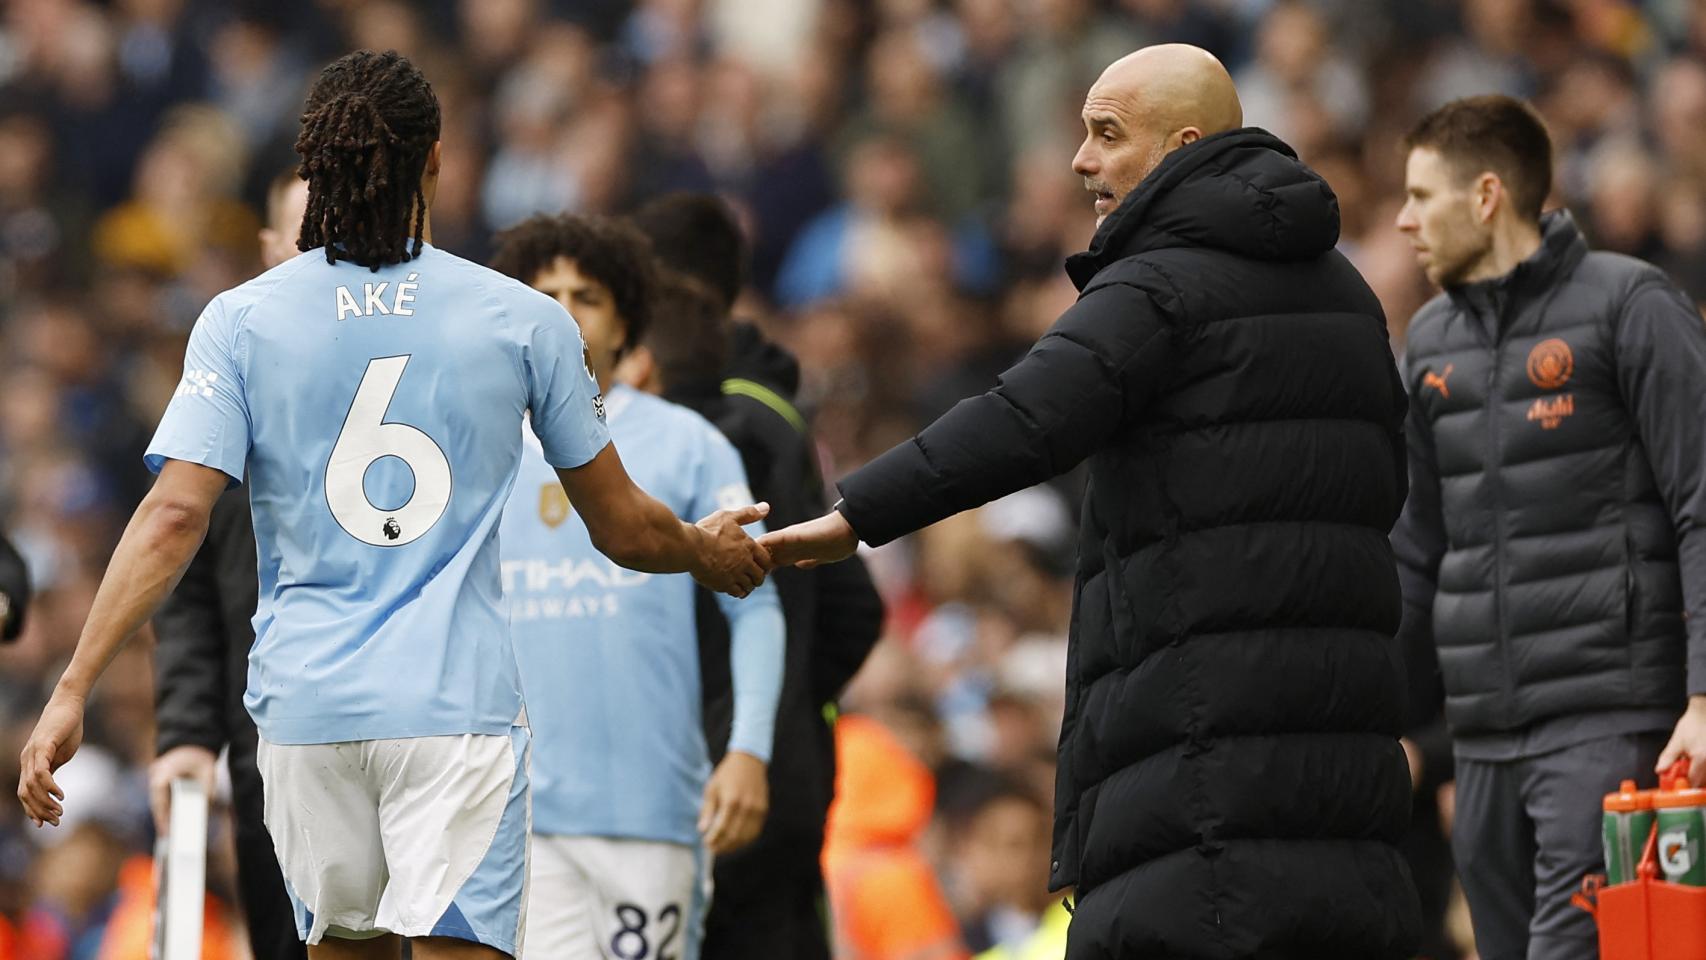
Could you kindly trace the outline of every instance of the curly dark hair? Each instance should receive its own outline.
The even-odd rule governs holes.
[[[309,183],[309,199],[298,243],[300,251],[324,247],[329,264],[344,259],[376,270],[420,256],[427,207],[420,183],[432,147],[441,133],[440,105],[429,83],[409,60],[393,51],[380,53],[362,49],[339,58],[322,71],[309,92],[295,149],[301,158],[298,174]]]
[[[498,234],[496,250],[489,262],[491,268],[529,285],[559,257],[571,259],[582,274],[608,288],[625,329],[624,350],[642,341],[651,322],[658,274],[650,243],[644,234],[625,222],[595,215],[536,215]]]

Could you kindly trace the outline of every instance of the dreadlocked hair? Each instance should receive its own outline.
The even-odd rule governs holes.
[[[302,252],[324,246],[328,264],[343,259],[377,270],[382,267],[420,256],[427,207],[420,183],[432,145],[440,138],[440,108],[435,93],[419,70],[406,58],[393,51],[360,50],[339,58],[321,71],[308,96],[295,149],[302,159],[297,172],[309,185],[309,198],[297,245]]]

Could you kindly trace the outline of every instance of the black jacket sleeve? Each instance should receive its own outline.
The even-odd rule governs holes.
[[[1409,477],[1409,492],[1391,538],[1402,592],[1402,613],[1398,641],[1406,672],[1407,709],[1406,728],[1415,731],[1427,728],[1436,722],[1443,704],[1443,686],[1440,678],[1433,626],[1433,608],[1438,586],[1438,573],[1447,545],[1441,504],[1440,481],[1431,427],[1413,390],[1415,377],[1405,376],[1406,384],[1412,388],[1405,438]]]
[[[880,637],[884,613],[883,605],[865,563],[856,556],[844,562],[822,566],[811,571],[817,598],[815,643],[811,654],[812,692],[816,704],[825,704],[837,699],[859,669]]]
[[[1620,389],[1675,529],[1683,599],[1687,622],[1687,690],[1690,695],[1706,695],[1706,528],[1706,365],[1706,330],[1699,312],[1674,285],[1656,272],[1633,289],[1619,317],[1616,334],[1617,366]]]
[[[5,537],[0,536],[0,642],[14,640],[21,634],[24,624],[24,618],[31,596],[29,579],[22,557]]]
[[[210,534],[191,562],[178,586],[160,608],[153,621],[157,642],[155,662],[156,684],[156,750],[160,753],[181,745],[200,745],[217,752],[228,741],[230,732],[226,722],[226,633],[220,607],[218,538]]]
[[[1146,406],[1161,381],[1172,353],[1172,337],[1148,293],[1119,283],[1091,291],[1066,312],[1019,363],[1004,373],[994,390],[963,401],[911,440],[898,445],[841,481],[841,511],[863,543],[880,545],[957,513],[1062,474],[1093,453]]]

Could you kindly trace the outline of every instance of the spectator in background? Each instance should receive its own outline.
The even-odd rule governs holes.
[[[997,780],[989,784],[961,821],[954,842],[953,890],[959,903],[960,924],[970,951],[977,953],[996,948],[1017,948],[1036,932],[1045,915],[1061,903],[1038,879],[1039,870],[1046,871],[1049,854],[1049,824],[1047,807],[1024,786]]]
[[[0,117],[0,300],[8,300],[61,283],[73,285],[86,277],[85,251],[87,212],[77,196],[52,189],[55,146],[50,128],[38,114],[20,112]]]
[[[1283,0],[1269,11],[1257,35],[1257,59],[1236,76],[1247,124],[1267,129],[1309,156],[1315,146],[1360,133],[1369,111],[1367,87],[1356,79],[1355,68],[1333,47],[1326,22],[1314,6],[1302,0]]]
[[[1431,281],[1445,288],[1411,322],[1404,374],[1409,397],[1410,498],[1393,537],[1404,594],[1404,647],[1435,650],[1455,756],[1456,790],[1452,842],[1482,957],[1595,958],[1599,951],[1592,919],[1569,902],[1584,875],[1601,871],[1600,798],[1624,779],[1643,779],[1685,753],[1694,759],[1691,781],[1706,784],[1706,475],[1699,410],[1706,407],[1706,329],[1693,305],[1654,266],[1590,248],[1567,211],[1541,212],[1552,183],[1552,149],[1543,121],[1521,100],[1490,94],[1451,103],[1422,119],[1408,138],[1407,201],[1397,220]]]
[[[167,117],[160,131],[140,158],[132,197],[96,221],[91,242],[98,257],[108,266],[134,267],[172,278],[202,266],[205,259],[225,260],[233,273],[253,263],[255,237],[260,226],[252,212],[234,199],[246,159],[242,138],[233,124],[221,114],[206,107],[180,107]]]
[[[956,922],[933,870],[917,845],[931,817],[935,785],[929,770],[877,721],[860,715],[843,716],[835,727],[837,762],[835,802],[830,811],[823,858],[838,960],[965,960],[969,955],[961,943]]]
[[[1445,37],[1441,49],[1433,56],[1414,88],[1415,107],[1427,111],[1456,98],[1491,91],[1514,95],[1530,95],[1536,91],[1534,69],[1525,58],[1539,28],[1532,0],[1461,0],[1464,35]]]
[[[150,801],[157,833],[166,835],[170,822],[170,784],[177,778],[191,778],[212,796],[218,755],[225,750],[231,789],[237,875],[250,948],[256,960],[299,960],[306,956],[264,817],[263,786],[256,762],[259,735],[244,702],[259,590],[255,538],[247,489],[233,486],[216,500],[205,539],[178,584],[155,617],[155,759],[149,769]],[[297,242],[308,201],[308,185],[293,167],[278,174],[269,186],[266,225],[259,234],[263,263],[269,270],[301,254]]]
[[[988,148],[963,104],[943,84],[936,65],[929,60],[923,38],[914,31],[896,29],[877,37],[869,56],[866,85],[869,101],[865,111],[848,122],[841,135],[845,142],[856,145],[879,135],[890,135],[902,141],[919,164],[923,205],[947,223],[962,223],[989,200],[998,156]]]
[[[1020,45],[1004,65],[997,82],[1003,138],[1013,156],[1037,146],[1053,143],[1071,130],[1072,111],[1084,91],[1108,64],[1140,44],[1144,38],[1134,24],[1099,13],[1093,0],[1040,0],[1021,6]]]
[[[846,165],[847,201],[806,225],[780,268],[775,295],[782,304],[796,307],[847,292],[879,297],[896,295],[910,284],[941,278],[943,271],[962,287],[979,288],[993,282],[996,268],[990,240],[975,223],[966,223],[947,238],[940,233],[944,227],[921,210],[923,183],[918,158],[897,138],[880,135],[853,147]],[[947,264],[934,261],[928,248],[940,239],[949,243]],[[920,272],[934,269],[937,273],[919,277]]]

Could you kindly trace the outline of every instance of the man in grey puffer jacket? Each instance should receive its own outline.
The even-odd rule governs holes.
[[[1706,328],[1694,307],[1660,270],[1633,258],[1590,250],[1568,212],[1540,213],[1551,181],[1551,144],[1542,122],[1524,102],[1487,95],[1450,103],[1421,121],[1408,140],[1407,201],[1398,219],[1430,279],[1445,288],[1411,323],[1403,368],[1412,406],[1407,427],[1412,491],[1394,537],[1405,601],[1405,640],[1436,649],[1456,761],[1455,854],[1483,960],[1594,958],[1598,952],[1592,920],[1568,902],[1584,875],[1601,871],[1600,799],[1626,777],[1651,782],[1653,770],[1687,752],[1696,785],[1706,781],[1706,481]]]

